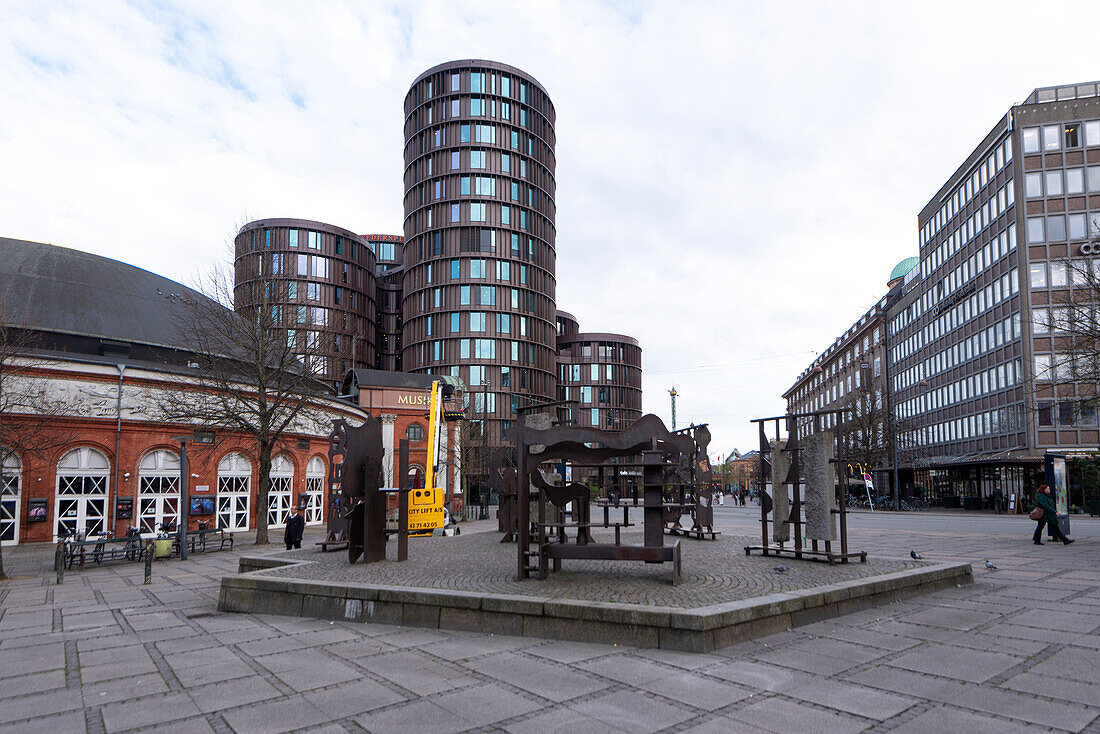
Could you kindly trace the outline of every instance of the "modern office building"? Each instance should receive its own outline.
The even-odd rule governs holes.
[[[373,248],[365,239],[350,231],[330,224],[302,219],[279,218],[258,220],[244,225],[235,237],[235,309],[239,311],[256,305],[253,300],[265,290],[246,287],[249,278],[260,272],[269,272],[270,287],[265,296],[271,304],[279,308],[288,328],[288,338],[304,353],[319,361],[316,372],[334,388],[338,387],[349,369],[374,366],[377,361],[377,340],[388,335],[378,328],[393,321],[379,318],[376,300],[380,294],[376,277],[377,259]],[[263,270],[245,261],[250,258],[263,258]]]
[[[446,374],[462,379],[475,394],[474,414],[486,416],[490,444],[497,445],[521,406],[554,400],[556,384],[555,109],[546,91],[534,78],[519,69],[492,61],[468,60],[450,62],[428,69],[413,82],[405,100],[404,250],[402,368],[408,372]]]
[[[589,426],[606,430],[621,430],[641,417],[641,349],[636,339],[624,335],[608,333],[581,333],[576,319],[569,313],[558,310],[556,318],[559,332],[557,339],[558,384],[557,397],[559,401],[573,401],[572,419],[576,425]],[[564,414],[567,410],[559,408],[559,414]]]
[[[1076,380],[1069,340],[1064,333],[1063,309],[1087,284],[1072,274],[1093,268],[1100,238],[1100,83],[1039,88],[1006,112],[918,214],[919,265],[888,304],[889,391],[898,426],[898,460],[903,495],[913,491],[937,502],[987,508],[993,496],[1028,495],[1042,479],[1043,456],[1051,452],[1073,457],[1095,451],[1100,437],[1095,400],[1095,380]],[[1070,503],[1081,504],[1089,500],[1072,481]]]

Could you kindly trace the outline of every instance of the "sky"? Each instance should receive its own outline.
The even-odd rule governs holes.
[[[420,72],[450,59],[488,58],[522,68],[547,88],[557,112],[557,303],[587,331],[629,334],[643,345],[643,409],[670,421],[670,388],[677,391],[677,424],[710,423],[712,456],[756,448],[751,419],[784,413],[782,394],[813,359],[884,294],[886,277],[897,262],[918,252],[916,215],[998,120],[1035,87],[1100,80],[1096,41],[1100,4],[1092,2],[548,2],[235,2],[227,0],[54,2],[5,0],[0,15],[0,235],[62,245],[114,258],[189,284],[226,254],[239,225],[265,216],[315,219],[362,233],[402,233],[403,99]]]

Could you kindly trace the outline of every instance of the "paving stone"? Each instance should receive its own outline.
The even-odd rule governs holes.
[[[667,677],[670,672],[667,667],[648,660],[625,654],[618,654],[601,657],[596,659],[579,663],[576,667],[602,677],[636,686]]]
[[[704,710],[715,710],[744,699],[750,696],[749,692],[735,685],[694,674],[685,672],[678,673],[670,672],[661,678],[640,684],[640,688],[669,699]]]
[[[182,693],[149,696],[106,705],[103,709],[103,717],[107,732],[114,732],[168,722],[199,714],[199,709],[187,695]]]
[[[918,703],[917,699],[867,689],[866,687],[825,679],[821,679],[791,690],[785,695],[853,714],[882,721],[890,718]]]
[[[85,722],[83,710],[54,715],[43,715],[27,721],[21,721],[17,723],[0,724],[0,734],[53,734],[75,732],[83,732],[85,728]]]
[[[469,662],[466,666],[498,680],[504,681],[553,701],[563,701],[607,687],[607,683],[554,664],[534,660],[511,653],[502,653]]]
[[[987,623],[998,618],[999,614],[969,610],[945,608],[932,608],[904,616],[903,620],[909,623],[966,631]]]
[[[1063,701],[1057,702],[1046,701],[1029,694],[1003,690],[983,688],[965,691],[949,702],[954,705],[1042,725],[1048,727],[1076,731],[1080,730],[1097,716],[1097,711],[1088,707]]]
[[[543,705],[530,700],[496,684],[482,684],[432,697],[433,703],[451,712],[457,717],[471,726],[486,726],[539,709]]]
[[[563,663],[574,663],[609,654],[615,649],[609,649],[607,645],[572,641],[554,641],[526,649],[529,654]]]
[[[302,694],[304,698],[333,719],[344,718],[407,700],[404,696],[379,683],[369,679],[364,679]]]
[[[931,732],[964,732],[968,734],[1035,734],[1036,729],[1025,724],[1008,721],[956,709],[938,707],[914,717],[892,731],[896,734],[927,734]]]
[[[38,694],[65,687],[66,683],[66,677],[64,669],[32,673],[27,673],[3,679],[0,683],[0,699],[33,693]]]
[[[277,734],[288,731],[313,727],[329,720],[326,714],[298,695],[222,712],[222,716],[236,734]]]
[[[656,700],[649,696],[631,691],[617,691],[606,695],[588,699],[570,705],[574,710],[613,726],[636,732],[657,731],[687,720],[695,716],[691,711]]]
[[[511,734],[544,734],[548,732],[607,732],[611,734],[628,730],[614,726],[564,706],[556,706],[540,712],[536,715],[502,727]]]
[[[706,674],[738,683],[756,691],[786,692],[816,680],[815,676],[803,672],[756,662],[736,661],[707,669]]]
[[[356,723],[371,732],[396,732],[410,729],[410,722],[415,722],[413,729],[421,731],[429,731],[435,734],[448,734],[471,728],[472,724],[459,718],[454,713],[427,700],[419,700],[406,705],[385,708],[379,711],[364,714],[355,718]]]
[[[1085,704],[1100,712],[1100,684],[1091,683],[1087,680],[1070,680],[1027,672],[1014,677],[1005,682],[1003,686],[1020,691]],[[1094,674],[1092,680],[1098,680]]]
[[[143,675],[112,679],[84,685],[82,688],[85,706],[95,706],[138,698],[166,692],[169,690],[163,678],[157,672]]]
[[[936,645],[902,653],[889,662],[891,666],[979,683],[987,680],[1019,663],[1022,659],[999,653],[986,652],[950,645]]]
[[[203,713],[224,710],[262,701],[279,698],[279,691],[262,677],[254,675],[221,681],[216,683],[188,688],[187,693]]]
[[[281,653],[259,657],[254,659],[292,688],[301,691],[324,687],[357,679],[362,676],[356,670],[317,650],[308,649]]]
[[[48,695],[27,695],[14,698],[4,699],[0,708],[0,723],[8,723],[30,718],[76,709],[82,709],[84,705],[80,690],[74,688],[55,692]]]
[[[833,734],[843,734],[847,732],[857,732],[866,728],[866,724],[861,721],[847,717],[843,715],[805,706],[773,697],[726,714],[729,718],[773,732],[805,732],[818,731]]]
[[[425,696],[449,690],[468,683],[468,677],[461,668],[449,666],[415,651],[407,651],[380,655],[368,660],[360,661],[362,665],[378,675],[420,696]]]
[[[944,702],[958,695],[961,690],[967,688],[968,684],[964,682],[942,677],[908,671],[902,669],[881,665],[870,667],[848,675],[847,680],[867,686],[914,696],[937,702]]]

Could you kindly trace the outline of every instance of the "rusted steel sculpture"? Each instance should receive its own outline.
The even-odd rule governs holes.
[[[666,510],[666,530],[671,534],[688,536],[703,539],[715,540],[720,533],[713,530],[713,474],[707,453],[711,437],[707,424],[703,424],[684,429],[678,433],[690,433],[696,447],[686,462],[681,460],[681,475],[687,481],[672,492],[677,496],[671,498]],[[683,528],[680,523],[685,507],[692,520],[692,525],[690,529]]]
[[[832,457],[834,434],[824,430],[824,417],[834,414],[842,415],[842,411],[818,411],[752,420],[758,425],[760,445],[760,475],[762,483],[770,481],[773,497],[761,487],[761,545],[744,546],[746,555],[759,550],[763,555],[790,556],[794,558],[846,563],[852,557],[866,563],[866,552],[849,552],[848,544],[845,495],[847,483],[846,464]],[[767,424],[774,424],[774,439],[769,438]],[[810,535],[811,548],[804,547],[803,538]],[[834,516],[839,518],[839,537],[835,530]],[[835,496],[837,483],[841,488],[840,502]],[[834,539],[839,539],[840,551],[833,549]],[[802,501],[808,491],[812,495],[809,503]],[[787,438],[781,438],[781,429],[785,429]],[[824,549],[819,548],[819,540],[823,541]],[[793,548],[786,545],[793,538]]]
[[[505,437],[516,444],[517,478],[517,581],[535,574],[541,579],[546,579],[552,561],[554,570],[560,570],[562,559],[629,560],[673,564],[673,584],[679,583],[681,566],[679,540],[664,546],[664,485],[672,483],[681,459],[694,457],[696,445],[691,436],[670,433],[658,417],[647,414],[620,433],[591,428],[566,426],[538,427],[524,420],[509,430]],[[591,527],[615,527],[618,542],[618,530],[623,524],[609,522],[606,515],[603,523],[591,523],[589,508],[589,491],[586,485],[573,482],[558,484],[549,481],[539,468],[540,464],[565,461],[587,466],[597,466],[613,458],[642,456],[643,511],[644,545],[629,545],[588,542]],[[572,501],[575,515],[572,522],[548,519],[550,508],[563,506]],[[566,527],[577,529],[577,544],[565,543]],[[532,497],[535,501],[537,517],[531,518]]]
[[[510,447],[499,447],[491,455],[489,466],[489,480],[491,489],[495,491],[499,498],[498,521],[498,531],[504,534],[500,543],[514,542],[517,530],[518,513],[516,472],[514,462],[514,449]]]
[[[385,560],[387,534],[386,523],[387,494],[382,490],[382,466],[384,458],[381,423],[380,419],[368,417],[360,427],[352,427],[343,419],[336,420],[331,434],[329,454],[331,469],[328,532],[326,543],[347,542],[349,563],[354,563],[362,556],[367,563]],[[406,486],[399,494],[399,560],[404,560],[407,553],[408,502]],[[407,440],[403,439],[400,446],[402,484],[407,480],[408,449]]]

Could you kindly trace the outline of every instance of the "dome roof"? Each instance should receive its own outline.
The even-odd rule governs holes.
[[[919,257],[914,256],[904,259],[893,268],[887,282],[904,277],[918,265],[920,261]]]
[[[0,292],[14,296],[7,304],[7,318],[15,318],[28,328],[40,331],[100,338],[187,351],[189,338],[183,325],[189,322],[188,302],[213,302],[205,296],[176,282],[122,262],[60,246],[0,237]]]

